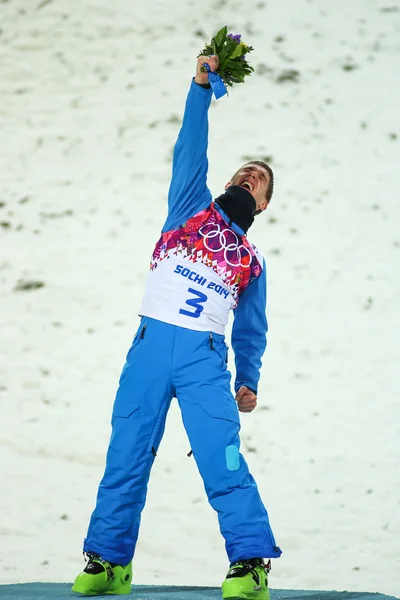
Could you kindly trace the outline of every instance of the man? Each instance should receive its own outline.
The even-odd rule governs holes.
[[[207,171],[208,113],[212,93],[202,66],[207,62],[212,72],[218,68],[218,57],[200,56],[188,96],[182,126],[174,151],[172,178],[168,198],[168,216],[153,254],[141,311],[141,322],[123,368],[112,414],[112,431],[104,476],[99,487],[96,505],[84,543],[87,565],[74,581],[73,591],[90,595],[130,593],[132,573],[131,563],[135,548],[151,468],[164,431],[167,412],[172,398],[177,397],[193,453],[211,505],[218,513],[220,529],[225,541],[230,567],[222,587],[224,599],[233,597],[269,599],[267,573],[270,566],[263,559],[280,556],[256,484],[239,449],[239,412],[252,412],[256,406],[259,371],[266,344],[266,286],[265,263],[245,235],[255,216],[267,208],[273,189],[273,174],[267,164],[256,161],[243,165],[226,185],[225,193],[213,202],[206,184]],[[232,340],[236,363],[235,398],[231,394],[224,330],[230,310],[234,309]]]

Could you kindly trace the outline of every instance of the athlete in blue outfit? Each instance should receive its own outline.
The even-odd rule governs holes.
[[[212,72],[218,68],[218,57],[198,58],[196,73],[188,94],[182,126],[174,151],[172,178],[168,198],[168,216],[154,251],[140,314],[141,321],[124,365],[112,413],[112,431],[104,475],[99,487],[96,505],[84,543],[87,565],[74,581],[73,591],[90,595],[130,593],[132,575],[131,562],[134,554],[151,468],[163,434],[171,398],[177,397],[195,460],[203,480],[210,504],[217,511],[220,529],[225,541],[230,567],[222,587],[223,597],[269,598],[267,578],[270,563],[263,560],[279,557],[281,553],[275,542],[266,510],[260,498],[256,484],[239,449],[239,411],[250,412],[256,407],[261,361],[266,345],[266,263],[245,235],[255,216],[266,209],[272,196],[273,174],[267,164],[257,161],[248,163],[238,170],[226,186],[224,193],[213,201],[207,183],[208,110],[212,93],[202,66],[206,61]],[[236,367],[235,399],[231,393],[224,331],[231,308],[234,312],[232,339]]]

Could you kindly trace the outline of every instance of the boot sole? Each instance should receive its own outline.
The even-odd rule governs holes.
[[[129,582],[129,585],[122,585],[118,589],[105,591],[96,591],[77,589],[74,585],[72,588],[72,592],[77,593],[84,596],[92,596],[115,595],[125,595],[130,594],[132,585]]]

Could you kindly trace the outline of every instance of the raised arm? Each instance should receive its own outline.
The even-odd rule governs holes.
[[[207,157],[208,135],[208,111],[211,100],[212,92],[208,82],[208,74],[200,71],[203,64],[207,63],[212,71],[218,68],[218,58],[214,56],[202,56],[197,59],[196,75],[193,80],[188,94],[181,129],[174,149],[171,182],[168,197],[168,216],[162,231],[167,231],[177,227],[189,218],[210,204],[212,197],[207,185],[208,162]]]
[[[268,329],[266,314],[266,268],[264,260],[262,273],[245,291],[240,298],[238,305],[234,312],[234,321],[232,329],[232,345],[235,356],[236,375],[235,384],[236,399],[238,400],[239,408],[243,412],[249,412],[255,407],[258,384],[260,376],[261,360],[266,347],[266,336]],[[246,408],[246,397],[249,401]],[[240,405],[243,404],[244,411]],[[245,394],[242,400],[242,393]]]

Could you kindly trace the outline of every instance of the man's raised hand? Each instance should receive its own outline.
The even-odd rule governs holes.
[[[197,58],[196,75],[194,81],[198,84],[202,85],[208,83],[208,72],[202,72],[202,68],[205,62],[209,65],[211,71],[217,71],[219,64],[219,60],[216,55],[208,56],[202,55]]]
[[[238,391],[235,397],[236,403],[237,401],[239,411],[248,413],[253,411],[257,404],[257,396],[250,389],[245,386],[241,386]]]

